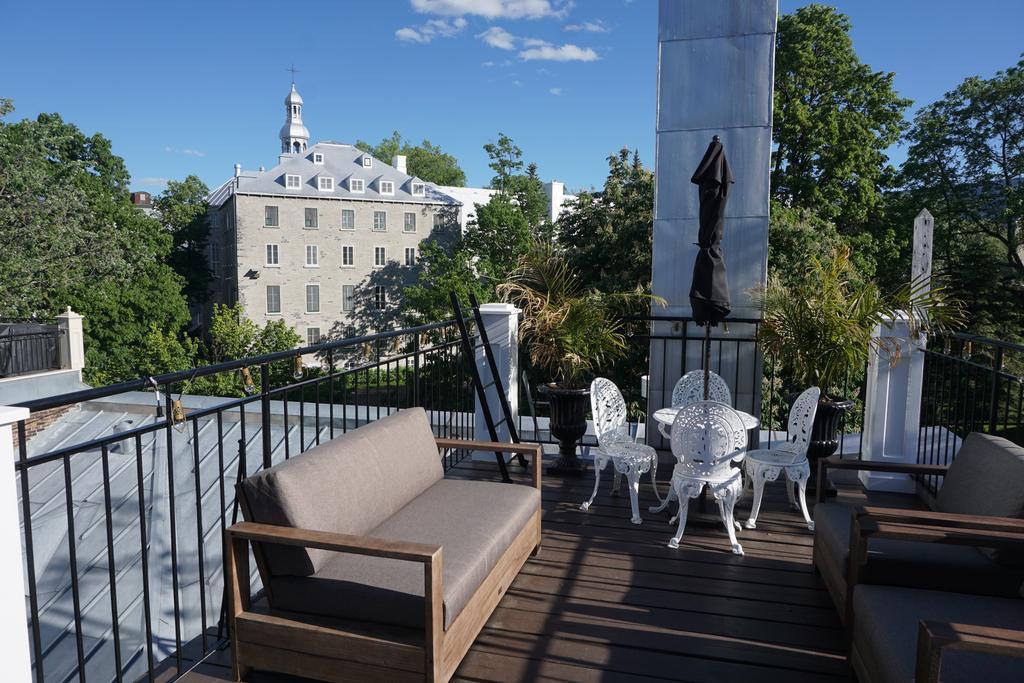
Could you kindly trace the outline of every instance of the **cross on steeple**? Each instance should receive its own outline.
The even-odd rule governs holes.
[[[291,74],[291,79],[293,86],[295,82],[295,74],[299,72],[299,70],[294,67],[293,63],[290,68],[286,69],[287,72],[288,70]]]

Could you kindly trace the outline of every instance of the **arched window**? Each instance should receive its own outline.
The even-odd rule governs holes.
[[[301,147],[300,142],[297,141],[293,143],[293,151],[295,152],[299,152],[301,151]]]

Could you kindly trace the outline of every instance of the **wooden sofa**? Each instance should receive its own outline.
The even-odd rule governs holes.
[[[231,629],[235,678],[242,681],[252,668],[329,681],[448,681],[525,561],[540,548],[540,446],[435,439],[423,409],[403,410],[324,444],[240,482],[237,492],[245,520],[226,530],[226,573],[231,601]],[[532,455],[533,487],[445,478],[438,449],[497,451]],[[255,603],[250,596],[249,549],[251,545],[265,596]]]

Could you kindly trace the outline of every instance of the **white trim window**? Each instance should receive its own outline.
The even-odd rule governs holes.
[[[301,176],[296,174],[286,174],[285,179],[285,185],[286,189],[301,189]]]
[[[350,284],[342,285],[342,312],[353,312],[355,309],[355,286]]]
[[[385,266],[387,261],[386,252],[386,247],[382,246],[374,246],[374,268],[381,268]]]
[[[324,165],[324,155],[321,153],[313,153],[313,164]]]
[[[319,327],[308,327],[306,331],[307,335],[306,342],[307,340],[307,346],[310,346],[318,344],[321,342],[321,333]]]
[[[425,196],[425,184],[420,182],[411,183],[411,194],[414,196],[421,197]]]
[[[382,285],[376,285],[374,288],[374,293],[373,302],[375,310],[385,310],[387,303],[387,295],[385,287]]]
[[[221,267],[221,250],[219,242],[211,241],[209,244],[209,256],[210,270],[214,276],[219,276]]]
[[[313,244],[305,245],[305,255],[306,259],[305,263],[305,267],[310,268],[319,268],[319,255],[318,246]]]
[[[269,315],[281,314],[281,304],[280,285],[268,285],[266,288],[266,313]]]
[[[321,191],[334,191],[334,178],[329,176],[318,176],[318,189]]]
[[[405,265],[410,267],[416,264],[417,255],[417,251],[415,247],[406,247],[404,251],[405,259]]]
[[[365,193],[365,181],[360,178],[350,178],[348,182],[349,187],[349,191],[353,193]]]
[[[416,224],[417,226],[416,213],[414,212],[404,212],[404,220],[403,231],[407,233],[415,233],[417,229]]]
[[[364,155],[362,158],[362,168],[372,168],[372,157],[368,155]]]
[[[318,210],[314,207],[308,207],[304,209],[304,228],[311,229],[318,229]]]
[[[265,216],[264,227],[276,228],[280,226],[279,217],[279,207],[275,205],[265,205]]]
[[[344,245],[342,248],[342,267],[354,267],[354,247],[350,245]]]
[[[279,244],[265,244],[265,266],[270,267],[280,267],[279,248]]]
[[[379,193],[385,195],[394,195],[394,182],[389,180],[379,180]]]
[[[375,210],[373,213],[373,231],[382,232],[387,231],[387,215],[385,211],[379,211]]]
[[[306,313],[320,313],[319,284],[308,284],[305,286],[306,306]]]
[[[354,209],[341,209],[341,230],[355,230],[355,214]]]

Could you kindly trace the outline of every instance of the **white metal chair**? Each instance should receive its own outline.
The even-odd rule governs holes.
[[[598,493],[601,472],[610,461],[614,466],[613,493],[618,492],[620,475],[625,475],[628,483],[632,515],[631,520],[633,524],[642,524],[638,503],[639,480],[642,473],[650,472],[652,488],[658,500],[662,500],[656,486],[657,453],[653,447],[635,442],[629,434],[627,426],[626,404],[620,391],[613,382],[605,378],[597,378],[592,382],[590,394],[593,418],[598,444],[594,457],[595,484],[592,495],[589,500],[581,504],[580,509],[587,511]]]
[[[704,377],[703,370],[693,370],[682,376],[676,383],[673,389],[671,401],[671,408],[681,408],[703,400]],[[728,385],[721,376],[713,372],[709,372],[709,400],[716,401],[728,405],[732,404],[731,394]],[[666,440],[671,438],[671,426],[659,423],[659,431]]]
[[[812,387],[799,394],[789,413],[786,442],[770,449],[760,449],[748,452],[745,464],[748,476],[754,491],[754,498],[750,516],[745,525],[749,529],[756,528],[756,522],[762,500],[765,482],[777,480],[780,474],[785,473],[787,496],[792,508],[797,510],[797,503],[794,499],[793,484],[797,486],[799,493],[799,508],[809,529],[814,531],[814,524],[809,515],[806,500],[806,487],[810,472],[807,453],[820,394],[819,387]]]
[[[699,401],[680,410],[672,426],[670,444],[677,461],[674,469],[670,490],[658,511],[665,508],[673,498],[679,500],[678,526],[676,534],[669,542],[669,548],[677,548],[685,530],[689,499],[698,497],[706,485],[717,504],[734,553],[742,555],[743,551],[734,534],[740,525],[734,520],[734,507],[742,492],[742,471],[732,465],[743,460],[747,443],[747,432],[739,415],[730,406],[714,401]]]

